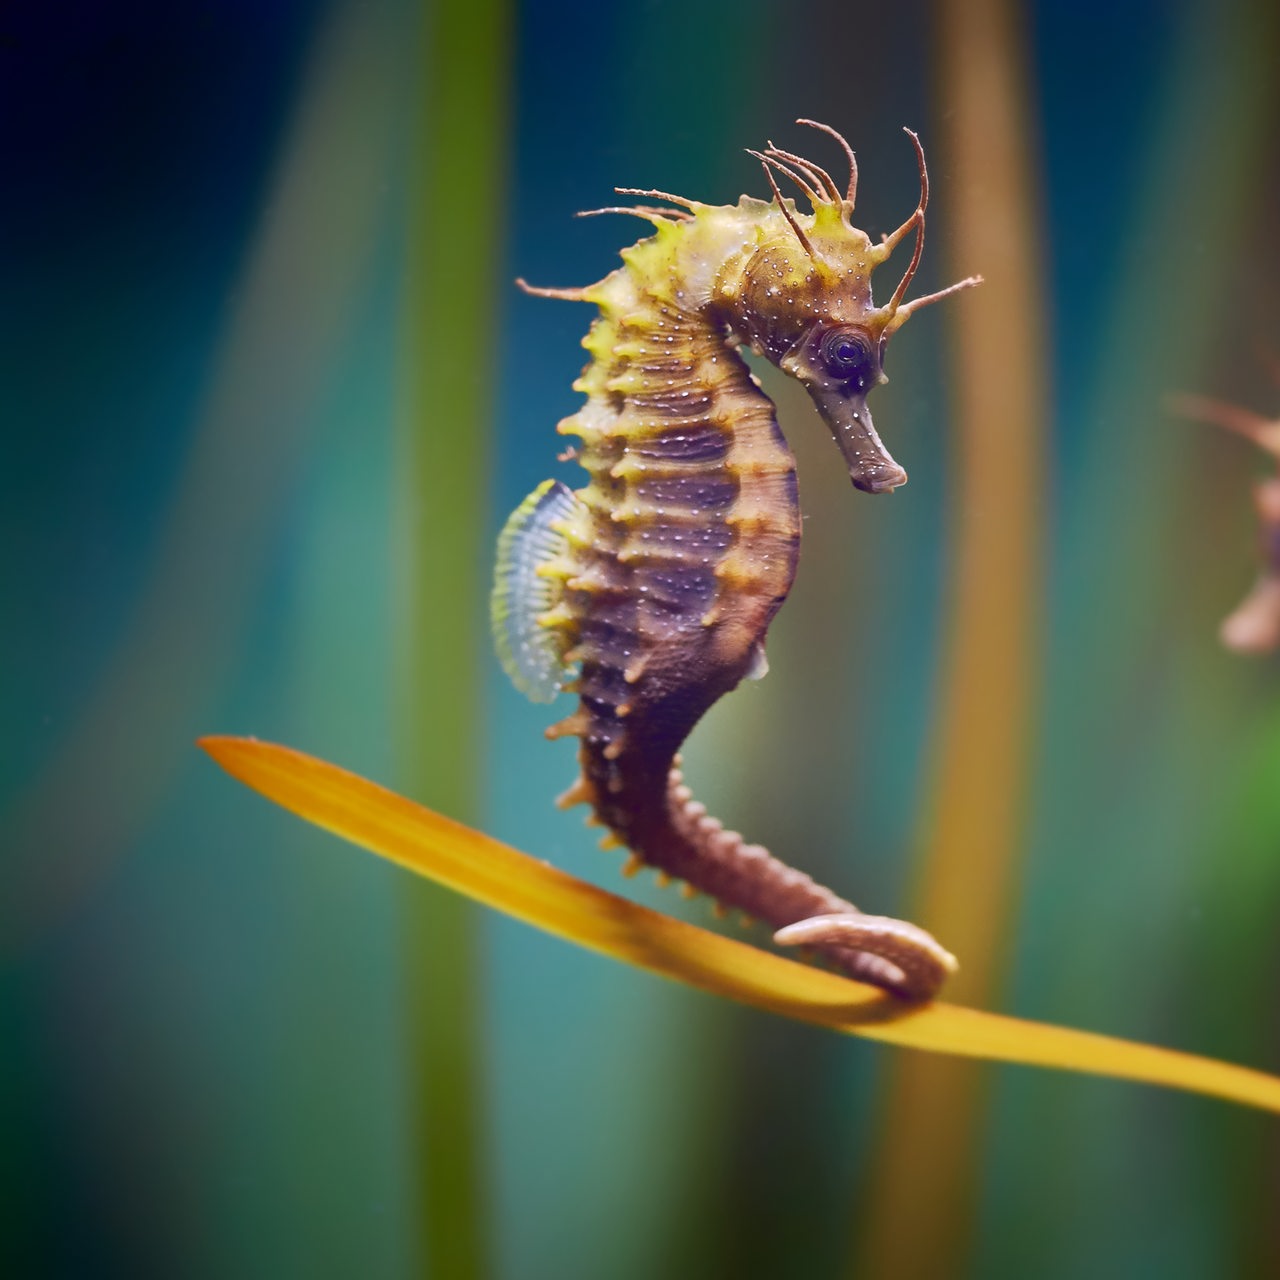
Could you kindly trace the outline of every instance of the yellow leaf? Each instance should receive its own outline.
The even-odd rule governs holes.
[[[907,1004],[869,986],[706,931],[598,889],[338,767],[287,747],[232,737],[206,737],[199,743],[229,774],[312,823],[485,904],[569,940],[669,978],[779,1014],[877,1040],[941,1053],[1084,1072],[1185,1089],[1280,1113],[1280,1078],[1212,1059],[943,1003]]]

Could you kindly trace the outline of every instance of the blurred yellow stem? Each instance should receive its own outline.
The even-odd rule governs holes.
[[[229,774],[312,823],[450,889],[556,935],[629,964],[771,1012],[888,1043],[936,1052],[1094,1073],[1195,1091],[1280,1113],[1280,1078],[1193,1055],[941,1003],[908,1004],[878,989],[712,933],[608,893],[338,767],[287,747],[240,738],[208,737],[199,743]]]
[[[942,658],[941,701],[933,748],[934,774],[925,810],[924,854],[918,900],[910,913],[960,958],[961,969],[947,993],[976,1005],[990,1005],[1000,982],[1021,835],[1041,589],[1042,435],[1047,414],[1040,248],[1036,241],[1037,210],[1028,136],[1021,33],[1009,0],[944,0],[937,9],[943,127],[945,223],[951,276],[981,271],[987,283],[956,304],[952,377],[957,433],[957,482],[953,489],[951,588]],[[949,1274],[964,1251],[976,1178],[973,1173],[982,1076],[975,1068],[906,1055],[895,1064],[858,1274],[905,1277]]]

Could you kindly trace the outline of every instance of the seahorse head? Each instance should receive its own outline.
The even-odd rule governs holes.
[[[734,273],[725,279],[723,297],[729,324],[739,338],[806,387],[842,452],[855,487],[873,493],[888,492],[906,482],[906,472],[890,455],[875,429],[866,401],[870,390],[886,380],[882,365],[888,340],[914,310],[979,281],[978,276],[904,304],[903,298],[922,256],[928,183],[923,152],[917,136],[907,129],[916,149],[921,179],[921,196],[915,212],[894,232],[876,244],[852,223],[857,181],[856,162],[846,140],[829,127],[803,120],[840,141],[849,160],[850,176],[846,192],[841,192],[824,169],[776,147],[757,153],[773,189],[777,205],[761,206],[756,241],[747,245]],[[877,308],[872,299],[872,276],[911,230],[916,232],[913,258],[888,301]],[[778,191],[774,171],[795,181],[811,204],[812,215],[804,215]]]

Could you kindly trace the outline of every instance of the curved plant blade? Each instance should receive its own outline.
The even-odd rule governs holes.
[[[234,737],[205,737],[199,743],[229,774],[310,822],[491,907],[591,949],[713,993],[842,1032],[914,1048],[989,1060],[1057,1068],[1180,1088],[1280,1113],[1280,1079],[1254,1070],[1180,1052],[943,1003],[907,1005],[877,989],[716,934],[656,912],[585,883],[343,769],[287,747]]]

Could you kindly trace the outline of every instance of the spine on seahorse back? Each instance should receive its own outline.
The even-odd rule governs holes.
[[[793,457],[776,424],[773,409],[730,342],[715,303],[714,261],[722,278],[742,251],[742,228],[736,226],[730,253],[716,251],[725,234],[712,209],[680,224],[659,224],[659,234],[623,254],[626,266],[583,294],[602,310],[584,344],[594,358],[576,385],[589,399],[559,430],[582,437],[578,459],[591,476],[563,563],[554,570],[566,583],[552,621],[566,629],[567,664],[580,663],[578,711],[548,732],[579,735],[582,776],[563,801],[591,803],[599,820],[644,863],[777,928],[816,916],[855,912],[854,906],[705,815],[673,766],[679,746],[707,709],[763,661],[764,635],[794,579],[801,530]],[[818,943],[815,947],[853,975],[912,992],[912,946],[894,958]]]

